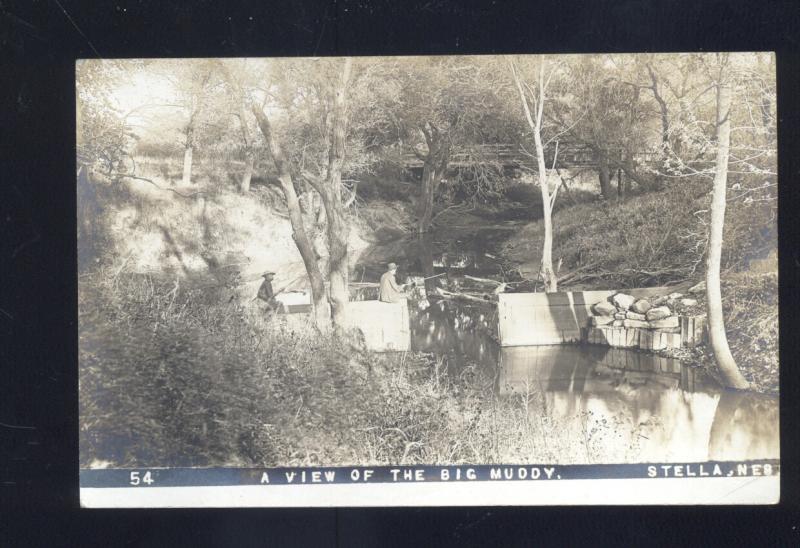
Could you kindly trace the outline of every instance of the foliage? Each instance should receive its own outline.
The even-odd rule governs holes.
[[[602,288],[648,286],[701,276],[707,238],[705,220],[710,199],[707,181],[696,179],[675,181],[662,191],[640,194],[620,203],[611,200],[582,203],[581,194],[575,193],[578,205],[562,200],[563,213],[554,215],[554,256],[563,258],[561,275],[580,269],[579,274],[564,283],[571,285],[579,284]],[[774,204],[770,201],[753,201],[746,204],[742,199],[732,199],[729,205],[729,213],[725,229],[722,262],[723,271],[745,270],[750,259],[761,257],[776,246]],[[541,227],[538,222],[524,228],[507,243],[508,259],[535,262],[541,241]],[[530,203],[536,202],[536,190],[524,191],[517,187],[511,187],[508,192],[519,199],[530,199]],[[766,187],[763,192],[770,192],[774,187]]]
[[[541,218],[542,204],[542,197],[538,187],[528,183],[506,183],[501,190],[501,195],[505,200],[518,203],[530,211],[529,218],[534,219]],[[596,193],[583,189],[571,189],[564,193],[561,200],[556,201],[553,211],[556,212],[579,204],[598,201],[599,197]]]
[[[401,60],[397,66],[402,94],[400,100],[399,121],[404,142],[411,147],[425,147],[425,141],[421,130],[427,124],[438,128],[455,147],[489,143],[503,143],[515,138],[518,125],[513,117],[509,115],[504,97],[498,93],[496,77],[496,60],[490,58],[470,57],[430,57]]]
[[[519,140],[519,124],[507,105],[507,100],[498,87],[497,61],[491,58],[451,57],[405,59],[397,64],[397,72],[401,93],[397,114],[400,144],[414,151],[418,156],[427,158],[426,164],[432,165],[444,159],[444,167],[435,171],[433,184],[446,183],[440,192],[432,192],[427,197],[447,203],[454,201],[484,201],[497,195],[503,176],[503,166],[477,145],[515,143]],[[447,166],[452,156],[457,154],[466,156],[472,160],[468,165],[448,170]]]
[[[81,60],[76,64],[77,156],[79,166],[99,167],[102,171],[108,173],[121,167],[136,137],[130,126],[128,119],[131,113],[120,108],[114,97],[115,88],[125,83],[130,74],[130,66],[118,61]]]
[[[744,273],[722,279],[723,303],[730,346],[737,364],[748,381],[755,383],[755,388],[760,392],[778,392],[779,357],[778,300],[778,273],[754,274]]]
[[[624,165],[634,166],[639,153],[647,151],[649,142],[653,142],[652,114],[641,91],[641,87],[626,81],[619,68],[610,56],[578,56],[568,60],[564,65],[564,75],[554,83],[556,88],[548,114],[563,140],[573,146],[585,146],[591,150],[599,163],[597,168],[601,184],[601,192],[608,193],[609,170],[617,169]]]
[[[275,110],[274,127],[277,138],[284,146],[292,164],[293,171],[299,175],[305,170],[323,178],[327,166],[332,118],[333,84],[338,79],[339,60],[318,58],[291,60],[271,60],[252,68],[246,85],[252,98],[263,97],[264,106]],[[346,156],[342,172],[351,179],[370,172],[373,165],[378,159],[377,152],[393,129],[391,105],[396,102],[398,91],[396,83],[387,72],[387,66],[382,62],[356,58],[347,92],[348,99]]]
[[[543,405],[542,394],[533,386],[518,396],[502,400],[491,395],[493,378],[470,366],[453,379],[446,375],[447,361],[424,355],[377,356],[364,351],[356,340],[316,335],[302,327],[275,320],[265,321],[255,312],[233,305],[208,305],[199,303],[197,293],[175,291],[167,284],[143,284],[141,279],[125,276],[112,285],[101,279],[84,282],[80,293],[81,331],[80,417],[81,464],[127,466],[290,465],[351,464],[528,463],[596,460],[603,432],[585,432],[587,418],[580,415],[565,420],[535,418],[537,405]],[[636,458],[622,447],[621,460]]]

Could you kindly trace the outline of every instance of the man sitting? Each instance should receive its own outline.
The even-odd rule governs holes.
[[[279,310],[281,308],[280,303],[277,302],[273,288],[272,283],[275,273],[267,271],[262,276],[264,279],[258,291],[257,296],[258,299],[266,303],[266,309],[267,313]]]
[[[388,270],[380,277],[379,300],[383,302],[392,303],[396,303],[403,300],[407,297],[402,291],[406,284],[397,284],[395,277],[397,266],[394,262],[388,264]]]

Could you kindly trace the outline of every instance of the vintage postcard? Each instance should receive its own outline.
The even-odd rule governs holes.
[[[780,498],[777,223],[776,61],[772,52],[720,53],[390,57],[81,60],[76,63],[80,393],[80,497],[85,507],[361,506],[693,504],[775,504]]]

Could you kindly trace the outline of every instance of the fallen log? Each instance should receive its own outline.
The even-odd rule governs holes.
[[[499,284],[504,283],[497,280],[496,280],[478,277],[468,275],[464,275],[464,278],[467,279],[482,283]]]
[[[483,298],[468,294],[459,292],[452,292],[439,288],[437,290],[437,294],[444,298],[455,299],[459,299],[486,304],[496,304],[496,301],[491,299],[489,295],[485,295]]]
[[[566,273],[558,278],[558,283],[562,283],[574,278],[579,274],[598,265],[600,263],[596,261],[581,266],[571,271]]]
[[[499,281],[495,280],[465,275],[464,278],[481,283],[493,284],[498,286],[494,288],[493,293],[496,295],[500,293],[504,293],[509,283]]]

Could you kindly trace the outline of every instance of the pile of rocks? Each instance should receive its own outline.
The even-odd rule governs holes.
[[[657,298],[652,301],[645,299],[638,299],[624,293],[617,293],[608,301],[602,301],[591,307],[595,315],[591,317],[591,325],[595,327],[605,326],[635,328],[656,329],[674,332],[680,332],[680,321],[675,312],[678,305],[687,307],[697,305],[697,300],[689,298],[682,298],[683,294],[675,293]]]
[[[637,347],[647,350],[660,350],[668,348],[679,348],[683,345],[694,345],[702,336],[703,321],[689,316],[679,315],[679,312],[694,310],[698,304],[696,299],[686,298],[679,292],[649,299],[639,298],[623,293],[617,293],[608,299],[592,306],[593,314],[590,318],[590,327],[587,333],[587,342],[618,347]]]

